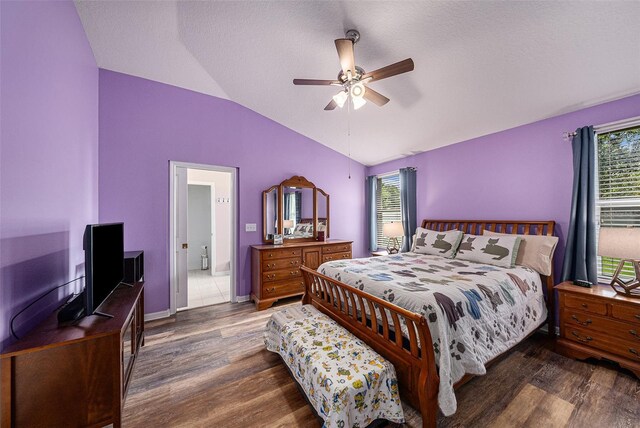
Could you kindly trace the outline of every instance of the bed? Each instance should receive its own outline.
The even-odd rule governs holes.
[[[551,327],[554,323],[553,272],[546,277],[524,267],[504,268],[434,256],[406,253],[384,257],[331,262],[323,265],[316,271],[302,267],[305,284],[304,304],[311,304],[340,323],[394,364],[398,376],[402,396],[422,412],[424,427],[435,427],[438,405],[446,415],[452,414],[456,408],[454,390],[472,377],[485,372],[485,366],[534,332],[546,320]],[[457,230],[478,235],[486,231],[530,235],[553,235],[554,221],[474,221],[424,220],[421,227],[438,231]]]

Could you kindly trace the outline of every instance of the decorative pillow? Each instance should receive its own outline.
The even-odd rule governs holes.
[[[418,253],[436,255],[442,256],[448,258],[453,258],[456,252],[463,234],[461,231],[453,230],[438,232],[418,227],[416,231],[415,247],[414,251]]]
[[[483,235],[488,236],[517,236],[521,238],[521,242],[516,259],[515,264],[528,267],[543,275],[549,276],[552,272],[553,261],[553,257],[559,238],[554,236],[532,235],[521,235],[497,233],[497,232],[484,231]]]
[[[515,262],[521,240],[520,236],[512,235],[506,235],[497,237],[484,236],[480,236],[465,234],[458,248],[456,259],[466,260],[476,262],[511,268],[515,266]]]

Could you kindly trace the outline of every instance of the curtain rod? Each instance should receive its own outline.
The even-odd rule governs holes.
[[[608,132],[620,129],[628,128],[640,125],[640,116],[630,118],[616,121],[594,126],[594,131],[597,133],[601,133]],[[578,134],[574,131],[575,132],[563,132],[563,140],[567,141],[568,140]]]

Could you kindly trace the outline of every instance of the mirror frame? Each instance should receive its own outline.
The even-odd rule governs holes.
[[[268,243],[273,243],[273,238],[268,240],[267,235],[267,198],[271,191],[276,190],[278,193],[278,195],[276,203],[279,204],[280,198],[280,188],[278,185],[274,185],[267,189],[262,192],[263,202],[263,242]],[[279,227],[280,223],[278,222],[275,227],[275,233],[277,234],[280,229]],[[275,211],[279,218],[279,211],[277,206]]]
[[[329,206],[329,194],[318,188],[304,177],[296,175],[283,181],[278,185],[272,186],[263,192],[263,242],[268,243],[272,243],[274,239],[267,239],[267,196],[272,190],[277,189],[278,193],[278,205],[277,209],[278,217],[276,229],[276,233],[283,231],[284,193],[283,191],[285,187],[307,188],[312,189],[313,199],[313,221],[314,231],[312,237],[304,238],[289,238],[284,240],[284,245],[290,243],[317,241],[318,221],[317,203],[318,193],[326,197],[326,220],[325,239],[329,237],[330,213]]]

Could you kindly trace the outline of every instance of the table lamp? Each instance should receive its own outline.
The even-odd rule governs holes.
[[[292,220],[283,220],[283,229],[292,229],[294,226],[294,221]]]
[[[599,235],[598,255],[606,257],[621,259],[612,277],[611,286],[615,291],[626,296],[633,297],[640,297],[640,228],[622,227],[601,227]],[[621,279],[620,275],[626,263],[630,263],[633,267],[636,277],[626,282]]]
[[[404,232],[403,228],[402,223],[398,222],[394,223],[383,223],[383,235],[389,239],[387,247],[388,254],[394,254],[399,252],[399,244],[398,237],[404,236]]]

